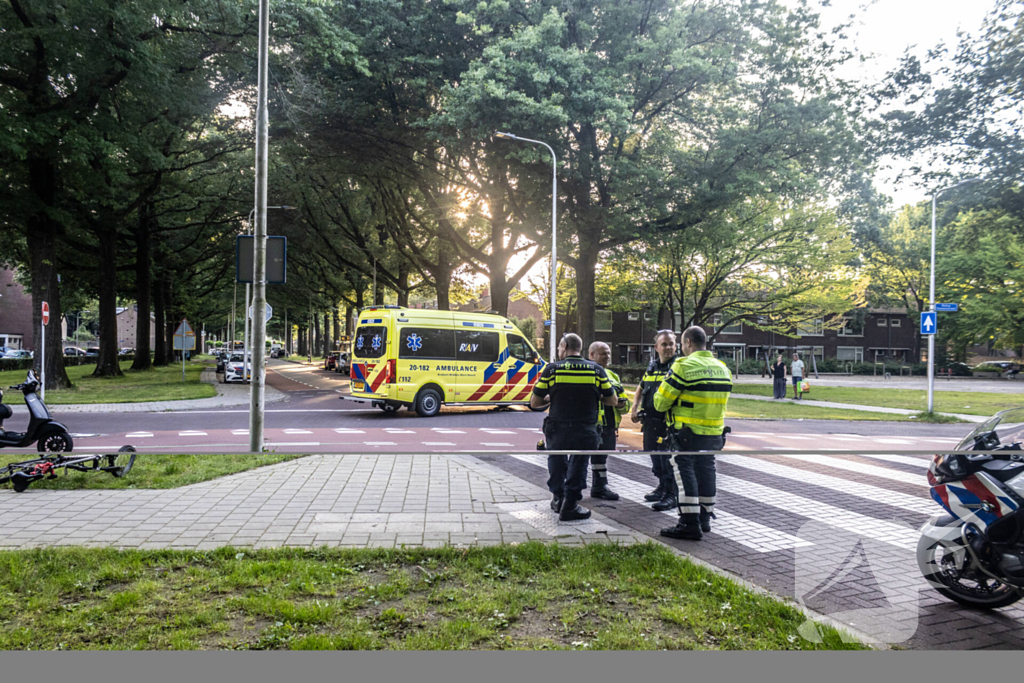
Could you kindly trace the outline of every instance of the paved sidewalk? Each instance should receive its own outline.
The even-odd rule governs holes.
[[[68,404],[56,404],[49,406],[52,414],[58,416],[62,413],[135,412],[154,412],[209,409],[243,405],[248,405],[250,400],[250,386],[246,384],[230,384],[218,382],[214,368],[205,368],[201,375],[201,381],[214,385],[218,392],[218,396],[202,399],[191,399],[128,403]],[[285,394],[266,384],[264,398],[266,403],[278,402],[285,398]],[[27,408],[23,405],[11,405],[15,415],[27,415]]]
[[[409,455],[316,455],[199,484],[168,490],[119,490],[51,491],[35,489],[19,494],[0,489],[0,549],[77,545],[93,547],[210,549],[228,545],[260,548],[286,546],[398,547],[483,546],[539,540],[578,545],[600,542],[634,543],[646,537],[597,514],[590,520],[561,525],[549,507],[549,492],[470,455]]]
[[[855,410],[874,413],[905,415],[918,415],[922,411],[904,409],[833,402],[802,399],[798,401],[794,399],[774,399],[770,397],[757,395],[747,395],[733,392],[732,398],[774,402],[797,403],[804,406],[819,407],[836,409]],[[971,423],[982,423],[990,418],[986,416],[948,413],[938,413],[937,414],[955,417]]]

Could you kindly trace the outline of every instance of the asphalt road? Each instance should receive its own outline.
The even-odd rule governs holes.
[[[367,406],[340,400],[348,387],[347,376],[285,361],[270,361],[267,384],[287,394],[285,400],[267,405],[265,428],[267,448],[279,451],[320,453],[381,452],[491,452],[535,450],[545,413],[532,412],[525,408],[449,407],[433,418],[421,418],[407,409],[391,415]],[[243,406],[212,410],[145,413],[62,413],[57,405],[52,412],[75,435],[76,451],[109,450],[130,443],[143,452],[245,452],[248,448],[248,409]],[[781,421],[729,420],[733,432],[728,448],[761,449],[851,449],[871,451],[921,450],[952,445],[972,428],[968,425],[937,425],[905,423],[792,420]],[[639,450],[643,442],[639,427],[626,421],[620,431],[619,448]]]

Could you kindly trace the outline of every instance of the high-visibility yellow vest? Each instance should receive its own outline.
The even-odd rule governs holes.
[[[688,426],[694,434],[708,435],[721,435],[724,429],[724,420],[728,398],[732,390],[732,376],[727,366],[712,355],[711,351],[697,351],[675,361],[668,376],[660,385],[654,397],[655,408],[666,413],[666,421],[670,428],[678,430]]]
[[[615,428],[618,428],[621,422],[622,416],[630,410],[631,402],[617,374],[606,367],[605,369],[608,379],[617,398],[625,399],[626,403],[625,407],[621,408],[601,405],[599,409],[599,415],[598,426],[603,428],[605,426],[609,413],[614,413]]]

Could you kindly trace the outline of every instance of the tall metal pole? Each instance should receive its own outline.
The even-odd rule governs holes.
[[[232,308],[230,326],[230,340],[228,348],[229,354],[233,354],[234,346],[233,347],[236,332],[235,329],[237,293],[237,279],[233,286],[233,293]]]
[[[549,357],[551,362],[555,362],[557,358],[556,354],[557,324],[557,195],[557,161],[555,153],[551,146],[541,141],[520,137],[509,133],[499,132],[494,135],[499,138],[510,139],[535,144],[543,145],[551,153],[552,161],[552,234],[551,263],[551,302],[550,349]]]
[[[265,374],[264,370],[266,325],[266,270],[268,131],[267,93],[268,89],[269,0],[260,0],[257,125],[255,166],[256,174],[256,207],[253,320],[253,376],[250,388],[250,452],[262,452],[264,444],[264,392]]]
[[[957,188],[971,183],[980,182],[980,178],[971,178],[962,181],[952,186],[941,189],[933,195],[932,200],[931,235],[929,311],[935,311],[935,264],[936,242],[936,216],[937,198],[948,190]],[[927,377],[928,381],[927,402],[927,412],[932,414],[934,406],[934,381],[935,369],[934,365],[935,339],[937,332],[937,314],[936,317],[936,328],[933,334],[928,335],[928,354]]]

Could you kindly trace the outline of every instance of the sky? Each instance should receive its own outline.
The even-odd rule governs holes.
[[[867,82],[877,82],[888,71],[897,66],[900,59],[907,50],[924,60],[929,50],[944,42],[953,51],[958,43],[958,30],[977,36],[984,19],[994,8],[995,0],[831,0],[830,7],[820,9],[823,27],[834,27],[854,15],[853,26],[849,33],[850,42],[859,52],[872,57],[869,63],[860,67],[860,78]],[[920,201],[927,195],[927,191],[915,186],[911,178],[897,184],[895,179],[901,169],[910,164],[895,162],[893,169],[881,171],[876,177],[876,189],[893,198],[895,207]]]

